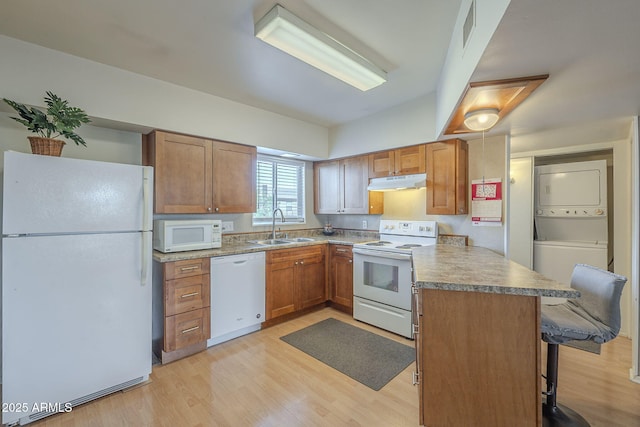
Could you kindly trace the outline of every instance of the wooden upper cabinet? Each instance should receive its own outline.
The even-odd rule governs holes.
[[[340,160],[328,161],[314,162],[314,202],[316,214],[335,214],[340,212],[341,206],[339,190],[340,186]]]
[[[254,212],[256,205],[255,179],[256,175],[256,148],[248,146],[159,131],[155,131],[143,137],[143,163],[154,167],[154,213],[172,214],[177,213],[237,213]]]
[[[155,131],[145,136],[143,143],[143,162],[154,167],[154,212],[159,213],[210,213],[212,206],[212,143],[208,140],[189,136],[173,134],[160,131]]]
[[[373,153],[368,155],[369,170],[368,174],[370,178],[385,177],[394,175],[395,169],[395,165],[394,160],[395,158],[394,151],[386,151],[382,152]]]
[[[383,207],[383,199],[380,193],[367,192],[368,180],[368,155],[348,158],[314,163],[314,198],[316,214],[375,214],[382,213]]]
[[[243,212],[248,213],[256,211],[256,177],[257,151],[256,147],[217,141],[213,141],[213,210],[217,213],[238,213]]]
[[[381,152],[369,154],[368,158],[369,168],[369,178],[384,177],[398,175],[404,175],[421,173],[425,173],[425,144],[412,146]]]
[[[368,186],[368,156],[360,156],[343,159],[340,163],[340,189],[342,208],[341,213],[352,214],[365,214],[369,213],[368,196],[367,186]]]
[[[427,201],[426,214],[444,214],[455,215],[468,213],[467,193],[468,181],[468,147],[465,141],[457,139],[426,144]]]

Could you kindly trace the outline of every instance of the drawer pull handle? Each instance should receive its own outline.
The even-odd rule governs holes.
[[[195,270],[200,268],[200,266],[191,266],[189,267],[181,267],[181,271],[188,271]]]
[[[347,252],[347,249],[336,249],[337,252]]]
[[[184,294],[179,298],[186,298],[195,296],[199,294],[199,292],[194,292],[192,293]]]
[[[181,333],[183,334],[195,331],[199,329],[199,326],[194,326],[194,327],[183,330],[182,331]]]

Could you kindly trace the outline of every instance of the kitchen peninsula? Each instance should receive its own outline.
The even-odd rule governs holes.
[[[431,426],[457,425],[538,426],[542,424],[541,401],[540,296],[576,298],[580,294],[567,286],[549,279],[485,248],[435,245],[413,250],[414,280],[417,291],[418,334],[415,340],[417,351],[417,377],[420,399],[420,424]]]

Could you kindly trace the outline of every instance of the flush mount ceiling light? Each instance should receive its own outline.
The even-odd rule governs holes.
[[[499,110],[495,108],[487,108],[471,111],[465,114],[464,119],[464,125],[469,129],[473,131],[484,131],[494,126],[497,122],[499,118]]]
[[[363,91],[371,89],[378,86],[386,81],[386,73],[368,60],[321,31],[296,16],[279,5],[275,5],[265,16],[255,23],[255,36],[277,48],[333,76]]]
[[[535,76],[478,82],[473,82],[468,85],[460,101],[456,107],[444,132],[445,135],[470,133],[482,130],[482,128],[474,129],[467,124],[469,114],[482,110],[491,109],[497,111],[497,121],[503,119],[521,103],[529,97],[533,91],[541,85],[550,76],[546,75],[537,75]]]

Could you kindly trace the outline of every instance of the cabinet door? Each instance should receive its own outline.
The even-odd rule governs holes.
[[[284,257],[279,257],[279,253],[284,251],[268,251],[266,258],[267,267],[266,272],[266,321],[295,311],[296,305],[295,281],[296,277],[295,272],[295,260]]]
[[[467,146],[466,142],[459,140],[430,143],[426,146],[427,194],[426,214],[467,214]]]
[[[331,301],[348,308],[352,308],[353,292],[353,275],[352,250],[350,246],[342,245],[330,245],[331,249],[330,256],[330,297]]]
[[[385,177],[394,175],[395,169],[395,160],[394,151],[387,151],[374,153],[368,155],[368,166],[369,170],[368,175],[369,178]]]
[[[256,163],[257,151],[255,147],[217,141],[213,141],[213,210],[217,213],[251,213],[256,211]]]
[[[456,143],[456,155],[455,159],[456,169],[456,214],[467,214],[468,212],[468,174],[468,145],[465,141],[457,140]]]
[[[426,169],[425,145],[418,145],[416,146],[402,148],[395,150],[394,161],[395,175],[405,175],[410,174],[425,173]]]
[[[360,156],[358,157],[348,158],[340,160],[340,174],[341,180],[340,184],[341,200],[343,207],[340,212],[350,214],[369,214],[369,201],[367,188],[368,184],[368,156]]]
[[[157,131],[148,135],[145,142],[146,148],[146,162],[154,168],[154,209],[156,213],[210,213],[212,208],[212,141],[183,135],[178,135]]]
[[[339,213],[341,209],[340,196],[340,161],[337,160],[333,161],[318,162],[314,163],[314,198],[315,208],[314,210],[316,214],[334,214]]]
[[[425,145],[423,144],[388,151],[369,154],[368,157],[369,178],[422,173],[425,173]]]
[[[325,246],[317,246],[300,253],[296,266],[296,286],[298,294],[298,309],[302,309],[323,303],[327,300],[326,281]]]

